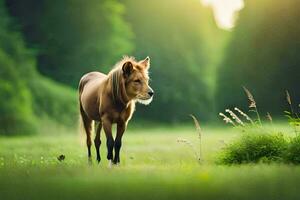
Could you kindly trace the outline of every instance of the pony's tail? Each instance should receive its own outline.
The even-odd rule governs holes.
[[[79,101],[79,106],[80,112],[78,118],[78,130],[81,136],[82,135],[85,133],[84,127],[82,113],[83,115],[82,110],[83,112],[81,104]]]
[[[85,76],[83,76],[80,80],[78,86],[78,101],[79,113],[78,124],[78,128],[80,135],[84,135],[85,133],[84,121],[83,117],[86,115],[83,109],[81,102],[81,97],[85,83]]]
[[[79,102],[80,118],[79,127],[80,132],[84,132],[86,135],[86,142],[89,149],[90,149],[91,143],[92,145],[91,135],[93,131],[93,120],[89,119],[89,118],[85,112],[82,105],[81,101],[81,97],[84,86],[86,82],[85,76],[83,76],[80,81],[79,84],[78,88],[79,94]],[[80,134],[83,135],[85,134]]]
[[[80,81],[79,80],[78,89],[78,104],[79,110],[78,125],[78,133],[79,131],[80,135],[83,135],[84,131],[83,118],[82,119],[83,110],[81,102],[81,94],[83,89],[83,85],[82,82],[83,84],[82,77]]]

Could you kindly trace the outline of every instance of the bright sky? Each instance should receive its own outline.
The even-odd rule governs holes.
[[[237,12],[241,10],[244,6],[244,0],[201,0],[204,5],[211,6],[213,10],[215,19],[217,24],[220,28],[228,30],[234,27],[235,21],[237,14]]]

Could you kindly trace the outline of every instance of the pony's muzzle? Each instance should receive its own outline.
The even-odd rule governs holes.
[[[148,94],[151,98],[154,94],[154,93],[153,89],[149,87]]]

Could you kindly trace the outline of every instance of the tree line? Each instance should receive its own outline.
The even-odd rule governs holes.
[[[84,73],[95,70],[107,73],[115,63],[125,55],[132,55],[140,59],[151,56],[151,84],[155,91],[154,102],[148,107],[139,107],[135,116],[138,120],[149,120],[163,122],[180,122],[189,120],[188,115],[194,113],[202,120],[210,121],[225,107],[246,105],[241,86],[245,86],[252,90],[262,107],[270,112],[280,114],[284,89],[288,89],[299,103],[300,95],[296,96],[299,77],[299,27],[296,23],[300,16],[296,9],[299,4],[296,0],[288,0],[284,2],[249,0],[245,2],[245,9],[241,11],[236,27],[230,32],[220,30],[213,20],[213,14],[209,7],[203,7],[198,0],[181,1],[183,0],[148,1],[128,0],[123,1],[107,0],[92,0],[88,1],[72,0],[51,1],[47,0],[0,0],[0,82],[0,97],[1,101],[0,132],[8,134],[20,133],[34,133],[40,118],[46,117],[63,124],[71,126],[77,121],[77,95],[76,90],[79,79]]]

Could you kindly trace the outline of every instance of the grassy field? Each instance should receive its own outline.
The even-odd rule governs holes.
[[[121,155],[121,165],[108,168],[105,141],[102,134],[103,145],[101,147],[102,160],[99,166],[95,161],[92,165],[88,165],[83,137],[78,133],[42,134],[38,136],[18,137],[0,137],[0,200],[21,199],[102,199],[106,200],[115,199],[218,199],[299,199],[300,175],[300,167],[291,165],[267,164],[232,166],[215,165],[214,160],[222,147],[240,134],[237,130],[226,128],[203,127],[203,143],[202,148],[203,161],[200,165],[194,155],[192,148],[188,145],[176,142],[180,138],[187,139],[193,143],[195,149],[199,148],[197,134],[192,125],[189,126],[134,129],[129,128],[124,137]],[[63,153],[66,157],[63,162],[59,162],[56,157]],[[276,129],[288,129],[288,127],[280,126]]]

